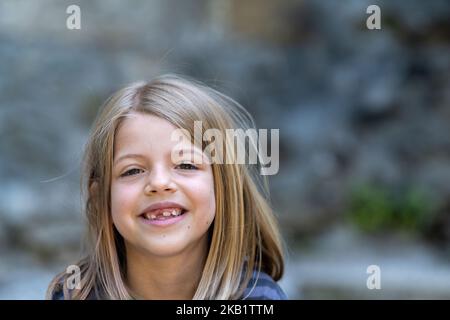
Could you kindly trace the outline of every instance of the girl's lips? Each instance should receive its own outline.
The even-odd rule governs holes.
[[[173,216],[177,216],[186,211],[186,210],[179,208],[166,208],[162,209],[159,209],[150,211],[143,214],[141,215],[145,218],[150,219],[154,219],[157,217]]]
[[[143,223],[151,225],[160,226],[166,226],[174,224],[184,219],[185,215],[189,212],[185,211],[180,215],[178,216],[171,216],[161,220],[156,219],[152,220],[147,219],[141,215],[139,218]]]
[[[167,201],[163,202],[159,202],[151,205],[144,209],[144,211],[140,214],[151,213],[149,212],[160,210],[172,208],[179,208],[183,210],[186,210],[186,208],[175,202],[172,202]]]

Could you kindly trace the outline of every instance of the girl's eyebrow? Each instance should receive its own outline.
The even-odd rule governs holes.
[[[204,153],[200,152],[198,149],[194,148],[182,148],[184,149],[175,150],[178,152],[188,153],[192,154],[193,153],[200,155],[203,159],[204,155]]]
[[[114,165],[115,165],[121,161],[128,158],[138,158],[145,159],[145,156],[141,154],[137,154],[131,153],[133,154],[125,154],[119,157],[115,160],[114,161]],[[194,148],[184,148],[176,151],[179,151],[177,152],[189,153],[193,153],[197,154],[203,158],[204,158],[205,155],[201,152],[198,150]]]
[[[124,155],[123,155],[117,158],[114,162],[114,164],[116,164],[123,160],[127,158],[145,158],[145,156],[140,154],[126,154]]]
[[[197,148],[185,148],[177,150],[176,150],[178,153],[183,152],[183,155],[190,154],[190,160],[192,160],[198,164],[201,164],[205,162],[205,161],[208,162],[209,160],[208,156]],[[201,160],[199,161],[201,162],[196,162],[197,159]],[[192,154],[195,157],[193,158],[192,159]],[[196,156],[196,155],[199,157],[198,159]]]

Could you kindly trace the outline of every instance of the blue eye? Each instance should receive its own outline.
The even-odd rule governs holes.
[[[141,171],[143,170],[140,169],[135,168],[131,169],[127,171],[121,175],[122,177],[134,175],[140,172]]]
[[[195,166],[191,164],[187,163],[183,163],[177,166],[178,167],[183,170],[195,170],[199,169]]]

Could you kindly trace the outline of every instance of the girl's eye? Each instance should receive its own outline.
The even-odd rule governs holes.
[[[198,169],[197,167],[191,164],[187,163],[183,163],[177,166],[178,167],[183,170],[194,170]]]
[[[127,171],[121,175],[122,177],[134,175],[138,173],[140,173],[141,169],[134,168],[132,169],[131,169]]]

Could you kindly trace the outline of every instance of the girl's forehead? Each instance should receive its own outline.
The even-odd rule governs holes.
[[[130,116],[127,116],[116,129],[115,137],[115,141],[120,144],[123,141],[128,143],[141,140],[145,141],[150,140],[162,139],[164,141],[170,140],[172,132],[179,129],[167,120],[151,115],[139,114]]]
[[[186,153],[188,151],[194,153],[202,153],[202,150],[193,144],[188,138],[180,139],[174,137],[180,137],[180,133],[184,132],[183,129],[178,128],[166,120],[156,116],[144,114],[133,114],[126,118],[117,129],[114,141],[114,158],[118,158],[128,153],[135,154],[158,150],[158,152],[168,153],[177,152],[181,150]]]
[[[134,127],[140,124],[141,129],[157,127],[161,127],[162,126],[176,128],[174,125],[167,120],[152,114],[148,114],[139,112],[133,112],[126,115],[121,123],[121,127]]]

